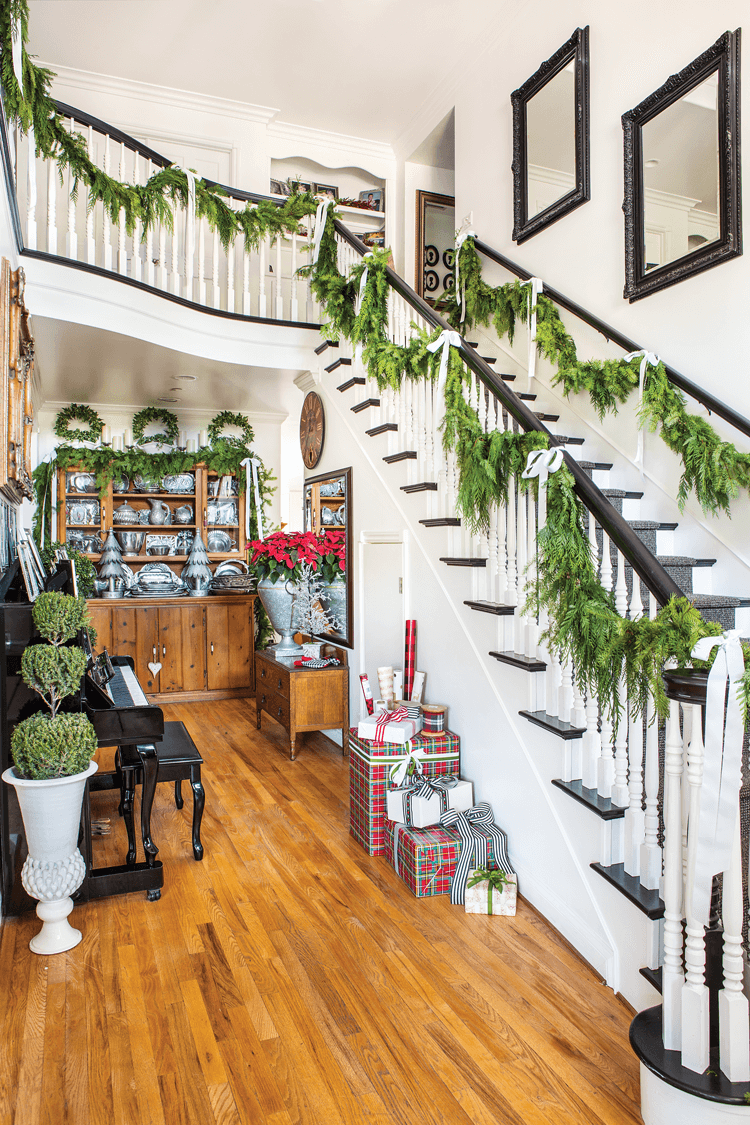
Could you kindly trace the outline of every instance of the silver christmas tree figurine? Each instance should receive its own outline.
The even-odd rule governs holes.
[[[182,570],[181,577],[188,587],[191,596],[203,596],[207,593],[212,574],[207,553],[200,534],[195,535],[189,557]]]

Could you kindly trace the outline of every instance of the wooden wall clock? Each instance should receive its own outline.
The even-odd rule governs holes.
[[[316,392],[309,392],[303,403],[300,419],[300,447],[305,466],[309,469],[315,468],[322,454],[325,432],[325,419],[322,400]]]

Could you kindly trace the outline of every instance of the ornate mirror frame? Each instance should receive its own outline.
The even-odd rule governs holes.
[[[512,169],[514,180],[514,219],[513,240],[519,244],[560,219],[590,199],[589,144],[589,27],[577,29],[568,41],[562,46],[520,87],[511,94],[513,114],[513,158]],[[532,217],[528,216],[527,107],[528,101],[572,61],[575,65],[575,188]]]
[[[311,486],[319,485],[343,480],[345,489],[343,506],[345,525],[346,559],[345,581],[346,589],[346,628],[344,633],[316,634],[314,639],[345,646],[353,650],[354,644],[353,592],[353,529],[352,467],[305,477],[303,484],[303,520],[304,530],[318,532],[322,529],[319,512],[322,505],[318,489],[311,489]],[[312,503],[308,505],[310,491]],[[318,504],[314,503],[317,495]]]
[[[625,278],[624,296],[632,302],[742,254],[740,144],[740,29],[720,36],[716,43],[634,108],[622,115],[624,151]],[[646,273],[644,251],[645,213],[642,128],[645,124],[702,82],[713,72],[718,70],[719,202],[720,238]]]

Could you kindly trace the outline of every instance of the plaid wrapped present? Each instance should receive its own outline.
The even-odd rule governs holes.
[[[369,740],[358,737],[356,730],[351,729],[349,736],[350,787],[350,833],[370,855],[383,855],[385,850],[386,790],[398,786],[390,777],[391,769],[404,761],[409,749],[420,754],[424,774],[430,778],[460,771],[460,740],[457,735],[447,731],[442,737],[425,738],[417,734],[407,747],[390,744],[378,745]]]
[[[417,829],[392,821],[387,821],[385,832],[385,857],[416,897],[428,897],[450,893],[453,880],[463,843],[457,831],[436,825],[426,828]],[[481,828],[476,830],[487,837],[487,866],[496,866],[493,836]]]

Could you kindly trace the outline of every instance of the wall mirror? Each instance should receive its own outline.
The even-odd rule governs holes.
[[[590,199],[589,168],[589,27],[577,29],[568,41],[553,55],[518,89],[511,94],[513,113],[514,241],[521,243]]]
[[[323,530],[332,530],[339,534],[345,547],[345,576],[344,580],[326,588],[321,600],[323,610],[339,619],[340,628],[329,633],[316,635],[317,639],[333,642],[352,648],[354,636],[353,625],[352,471],[351,467],[307,478],[304,483],[304,530],[319,533]]]
[[[623,117],[625,177],[624,193],[626,277],[624,295],[633,301],[742,253],[741,239],[739,97],[740,31],[727,32],[709,49]]]
[[[432,305],[454,284],[453,262],[455,238],[455,201],[453,197],[419,190],[416,194],[416,217],[415,286],[417,293]]]

